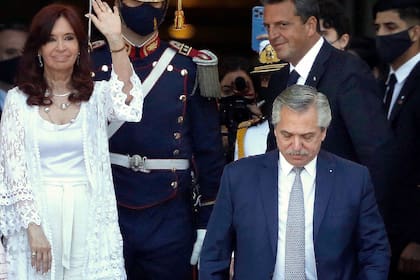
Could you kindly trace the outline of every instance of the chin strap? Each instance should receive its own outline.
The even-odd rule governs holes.
[[[90,53],[93,49],[94,48],[91,41],[92,25],[92,17],[89,17],[88,22],[88,50]],[[89,0],[89,14],[92,14],[92,1],[94,0]]]

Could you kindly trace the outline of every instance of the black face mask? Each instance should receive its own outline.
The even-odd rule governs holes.
[[[164,9],[159,8],[155,8],[150,5],[145,3],[137,7],[129,7],[122,3],[121,10],[121,16],[127,27],[136,33],[142,36],[148,35],[156,31],[158,25],[162,18],[164,14]]]
[[[406,51],[412,44],[408,31],[409,31],[411,27],[406,30],[394,34],[381,36],[376,36],[376,46],[378,53],[382,60],[386,63],[392,63]]]

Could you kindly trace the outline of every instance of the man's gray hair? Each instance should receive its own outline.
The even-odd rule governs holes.
[[[273,104],[272,115],[272,124],[275,126],[280,120],[280,115],[282,107],[285,106],[297,112],[304,112],[308,110],[311,106],[315,105],[317,110],[318,116],[318,123],[319,127],[327,129],[331,121],[331,111],[327,97],[323,94],[317,91],[314,87],[303,85],[292,85],[284,90],[280,95],[276,97]]]

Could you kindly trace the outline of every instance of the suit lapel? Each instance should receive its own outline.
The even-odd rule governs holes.
[[[393,107],[390,116],[389,121],[390,119],[391,123],[394,121],[404,105],[409,96],[414,93],[414,87],[418,84],[420,77],[420,62],[415,66],[405,82]]]
[[[331,157],[325,152],[321,151],[318,155],[317,162],[316,176],[315,197],[314,207],[313,222],[313,233],[314,241],[316,241],[320,226],[326,211],[332,191],[334,187],[335,181],[335,166]]]
[[[330,57],[332,50],[333,47],[328,44],[325,40],[312,66],[308,76],[305,82],[305,85],[311,86],[316,88],[318,84],[321,77],[325,71],[326,67],[326,63]]]
[[[263,164],[260,180],[260,185],[259,187],[261,191],[265,219],[269,234],[270,241],[273,251],[273,255],[276,256],[278,235],[278,169],[279,151],[276,149],[266,154],[267,156]]]

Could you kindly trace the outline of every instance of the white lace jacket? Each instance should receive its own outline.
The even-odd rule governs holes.
[[[119,230],[115,196],[113,187],[108,147],[108,141],[106,129],[108,120],[118,119],[128,121],[140,121],[142,115],[143,97],[141,82],[135,74],[130,78],[134,88],[130,92],[134,98],[128,107],[125,103],[126,96],[122,91],[123,84],[113,72],[109,81],[96,82],[92,96],[88,102],[83,102],[81,106],[86,106],[79,113],[82,120],[82,134],[86,168],[90,186],[90,211],[87,215],[89,232],[86,238],[87,258],[84,269],[84,279],[125,279],[124,265],[122,253],[122,238]],[[55,279],[55,272],[53,268],[47,275],[35,274],[30,264],[30,253],[26,230],[30,222],[42,225],[47,238],[51,241],[51,226],[46,218],[45,203],[40,203],[40,193],[42,189],[40,183],[41,173],[39,148],[36,138],[37,129],[35,125],[39,107],[26,105],[27,96],[18,89],[14,88],[8,92],[0,126],[0,232],[7,237],[7,255],[9,264],[9,279]]]

